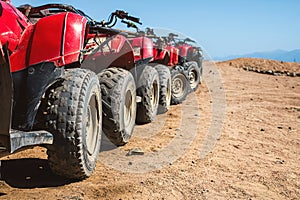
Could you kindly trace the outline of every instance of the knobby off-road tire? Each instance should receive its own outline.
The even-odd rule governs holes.
[[[118,146],[126,144],[129,140],[132,134],[135,125],[136,115],[136,88],[134,79],[132,75],[129,71],[123,69],[117,68],[109,68],[100,73],[98,76],[100,82],[102,95],[103,113],[103,130],[105,134],[112,143]]]
[[[141,101],[137,105],[137,114],[136,123],[141,124],[149,123],[153,121],[157,113],[158,106],[159,102],[159,92],[160,88],[159,81],[159,77],[158,73],[153,67],[149,66],[145,66],[138,80],[138,82],[137,95],[141,97]]]
[[[172,70],[171,72],[172,82],[171,81],[172,87],[172,91],[171,102],[173,105],[182,103],[185,100],[190,89],[190,87],[187,79],[183,72],[180,72],[176,70]]]
[[[185,62],[185,67],[187,71],[190,87],[192,91],[196,91],[199,86],[199,85],[201,82],[201,75],[200,68],[198,66],[197,62],[193,61],[191,61],[186,63]]]
[[[56,174],[72,179],[81,180],[90,176],[95,168],[100,149],[102,126],[102,112],[100,87],[98,77],[92,72],[88,70],[78,69],[69,69],[71,70],[66,70],[64,80],[60,83],[51,88],[47,95],[48,104],[47,117],[49,131],[54,134],[54,141],[52,145],[49,145],[47,151],[49,163],[51,168]]]
[[[158,65],[154,66],[157,71],[159,75],[160,88],[159,97],[159,101],[158,112],[159,114],[164,113],[168,111],[171,103],[171,76],[170,69],[166,66],[158,64]]]

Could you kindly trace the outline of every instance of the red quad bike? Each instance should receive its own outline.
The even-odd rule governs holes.
[[[177,39],[173,37],[172,38],[175,43],[175,47],[179,49],[179,64],[184,67],[187,72],[191,89],[194,91],[196,91],[198,87],[202,82],[202,75],[203,69],[202,67],[203,55],[201,47],[195,46],[196,42],[193,40],[189,38],[183,39],[185,40],[179,39]]]
[[[190,90],[195,91],[201,81],[202,69],[202,60],[203,58],[201,49],[197,47],[192,46],[187,43],[193,41],[189,39],[182,40],[174,39],[179,36],[171,32],[168,36],[160,37],[154,34],[153,29],[147,28],[146,33],[147,37],[155,38],[156,40],[154,47],[154,58],[153,63],[157,63],[169,66],[171,71],[172,77],[172,103],[176,104],[180,103],[184,101]]]
[[[82,179],[91,175],[94,170],[98,157],[101,139],[102,119],[102,108],[100,86],[97,75],[92,71],[76,67],[72,64],[78,63],[85,38],[85,32],[87,21],[84,17],[74,13],[67,13],[50,16],[33,23],[9,2],[0,0],[0,42],[1,46],[0,61],[0,142],[1,155],[14,152],[24,147],[36,145],[46,145],[49,163],[55,173],[74,179]]]
[[[108,27],[116,17],[137,21],[138,19],[127,15],[127,13],[119,11],[113,13],[109,22],[95,22],[81,11],[70,6],[58,4],[51,4],[38,7],[24,6],[17,9],[8,1],[0,0],[0,38],[1,44],[0,65],[0,95],[1,99],[0,128],[0,153],[12,153],[25,147],[37,145],[46,145],[50,168],[57,174],[73,179],[83,179],[90,176],[94,170],[98,157],[101,139],[101,128],[116,145],[125,144],[130,137],[135,123],[136,115],[136,93],[141,94],[137,112],[140,117],[136,120],[144,123],[151,121],[155,117],[158,101],[159,82],[157,72],[145,64],[148,59],[147,49],[141,49],[142,53],[140,61],[135,58],[133,46],[121,32]],[[136,83],[140,86],[136,90]]]

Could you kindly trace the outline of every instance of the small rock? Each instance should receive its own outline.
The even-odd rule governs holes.
[[[128,165],[132,165],[134,163],[130,162],[129,161]]]
[[[126,155],[126,156],[139,155],[144,155],[144,150],[140,148],[134,148],[130,150],[129,151]]]
[[[296,77],[297,75],[294,71],[292,74],[292,77]]]
[[[265,131],[262,127],[260,131]]]
[[[280,159],[279,159],[274,162],[277,164],[284,164],[285,161]]]
[[[272,70],[268,70],[267,73],[269,74],[273,74],[273,71]]]
[[[283,127],[279,126],[280,127],[276,127],[279,129],[283,129]]]

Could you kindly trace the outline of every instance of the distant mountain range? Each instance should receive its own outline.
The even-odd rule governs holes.
[[[240,55],[232,55],[224,57],[215,57],[214,60],[218,61],[222,61],[234,59],[239,58],[259,58],[275,60],[289,62],[300,62],[300,49],[294,49],[296,50],[288,51],[282,50],[278,50],[266,52],[257,52],[248,54]]]

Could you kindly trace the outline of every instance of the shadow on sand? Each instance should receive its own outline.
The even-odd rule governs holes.
[[[1,180],[5,181],[9,186],[17,188],[35,188],[54,187],[61,186],[75,181],[73,181],[56,175],[52,172],[50,168],[47,160],[39,159],[17,159],[13,160],[8,160],[0,161],[1,163],[0,167],[1,173]]]

